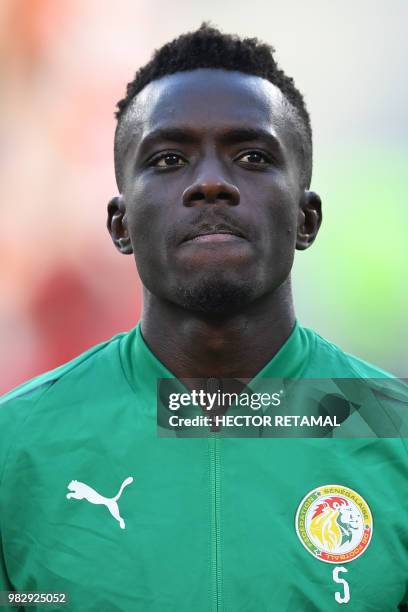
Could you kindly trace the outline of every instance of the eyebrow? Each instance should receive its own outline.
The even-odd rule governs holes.
[[[249,142],[258,140],[262,140],[275,149],[281,149],[281,144],[277,136],[270,132],[261,128],[245,127],[237,127],[228,129],[220,133],[217,139],[224,144],[238,144],[242,142]],[[199,142],[200,138],[199,134],[190,128],[174,127],[159,128],[149,133],[140,141],[139,150],[144,150],[155,143],[161,141],[168,141],[180,144],[194,144]]]
[[[248,142],[258,140],[262,140],[275,147],[281,147],[279,139],[272,133],[260,128],[242,127],[238,128],[227,130],[221,137],[220,140],[227,144],[238,144],[242,142]]]
[[[149,133],[140,141],[139,146],[140,150],[145,149],[159,141],[166,141],[175,142],[179,144],[193,144],[199,141],[199,137],[191,130],[179,127],[170,127],[166,128],[159,128]]]

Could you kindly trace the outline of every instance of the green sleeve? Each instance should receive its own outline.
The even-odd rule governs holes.
[[[7,591],[14,590],[12,579],[9,575],[7,569],[7,558],[6,554],[7,548],[5,523],[5,509],[4,504],[5,496],[3,479],[7,466],[7,461],[10,451],[13,446],[21,428],[21,424],[36,404],[38,400],[47,389],[49,385],[40,385],[27,383],[0,398],[0,591]],[[21,606],[11,606],[7,605],[0,607],[0,611],[7,610],[15,612],[24,610]]]
[[[0,591],[11,590],[12,590],[12,587],[8,577],[5,562],[3,553],[3,549],[1,537],[1,530],[0,533]]]
[[[13,589],[8,577],[4,558],[3,551],[2,539],[1,528],[1,523],[0,525],[0,591],[9,591]],[[16,612],[18,611],[22,611],[21,607],[12,606],[4,605],[6,606],[1,606],[1,610],[8,610]]]

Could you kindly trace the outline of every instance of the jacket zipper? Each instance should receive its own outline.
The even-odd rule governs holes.
[[[213,606],[212,607],[213,612],[222,612],[221,595],[221,589],[220,544],[220,473],[219,436],[215,433],[211,433],[209,438],[210,450],[210,465],[211,509],[212,520],[211,547],[212,583]]]

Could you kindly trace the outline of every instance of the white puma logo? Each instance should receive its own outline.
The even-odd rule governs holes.
[[[119,508],[117,503],[122,493],[124,488],[133,482],[133,477],[128,477],[122,483],[116,496],[112,498],[107,498],[101,495],[89,486],[76,480],[73,480],[66,486],[71,492],[66,495],[67,499],[73,498],[76,499],[85,499],[93,504],[102,504],[106,506],[113,517],[118,521],[121,528],[125,530],[125,523],[119,512]]]

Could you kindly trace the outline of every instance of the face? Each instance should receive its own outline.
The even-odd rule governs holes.
[[[263,78],[216,69],[199,69],[174,74],[152,82],[139,93],[124,117],[120,137],[121,195],[110,202],[108,209],[108,227],[115,244],[123,254],[133,252],[142,282],[150,294],[194,311],[210,313],[228,313],[275,291],[289,276],[296,248],[306,248],[312,243],[320,225],[320,202],[317,195],[303,190],[301,147],[294,114],[278,88]]]

